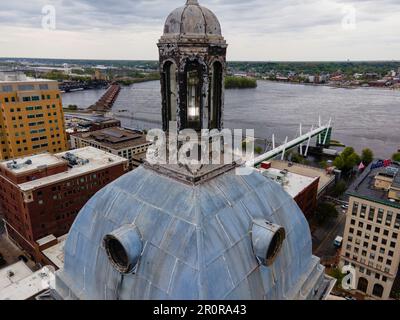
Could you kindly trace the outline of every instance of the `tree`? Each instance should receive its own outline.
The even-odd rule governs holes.
[[[328,162],[326,160],[322,160],[320,163],[321,168],[326,169],[328,168]]]
[[[260,146],[256,146],[254,150],[256,154],[261,154],[263,150],[262,149]]]
[[[365,166],[367,166],[372,162],[374,158],[374,156],[373,151],[367,148],[362,151],[361,160]]]
[[[343,181],[339,181],[336,185],[333,190],[333,195],[336,197],[340,197],[346,190],[346,183]]]
[[[319,225],[323,225],[324,224],[331,219],[338,217],[339,214],[334,205],[330,203],[320,203],[317,208],[316,215],[315,214],[316,221]]]
[[[355,152],[354,148],[350,147],[346,147],[343,151],[334,161],[334,166],[335,166],[339,169],[345,172],[349,172],[350,171],[357,165],[361,162],[361,159],[359,155]]]
[[[393,161],[400,162],[400,152],[398,153],[393,154],[392,159]]]

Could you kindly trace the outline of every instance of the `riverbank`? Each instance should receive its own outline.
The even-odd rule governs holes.
[[[368,86],[354,86],[346,85],[348,86],[333,84],[335,83],[313,83],[299,82],[283,81],[259,78],[258,81],[263,81],[267,82],[283,84],[292,85],[300,85],[304,86],[321,87],[328,87],[336,89],[345,89],[349,90],[360,89],[372,89],[392,91],[400,91],[400,87],[396,88],[397,87],[390,87]]]

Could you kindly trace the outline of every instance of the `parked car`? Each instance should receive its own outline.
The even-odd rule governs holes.
[[[339,236],[337,236],[334,241],[334,246],[337,248],[341,248],[343,243],[343,237]]]

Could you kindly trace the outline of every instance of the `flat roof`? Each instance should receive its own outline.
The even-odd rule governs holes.
[[[65,164],[67,162],[61,158],[49,153],[42,153],[35,155],[29,156],[25,156],[17,159],[0,162],[0,167],[10,171],[17,175],[20,174],[26,173],[30,171],[38,169],[44,166],[51,167],[57,165]],[[13,164],[17,165],[12,168],[8,168],[8,166]]]
[[[263,175],[272,179],[276,181],[275,177],[280,177],[283,179],[281,184],[286,192],[292,197],[294,198],[297,196],[319,178],[317,177],[313,178],[293,173],[289,172],[282,174],[282,171],[274,168],[264,169],[258,169]]]
[[[19,262],[1,269],[0,270],[0,296],[2,291],[14,283],[18,282],[23,279],[33,274],[31,270],[23,261],[19,261]]]
[[[58,238],[58,243],[55,245],[41,252],[55,265],[61,270],[64,266],[64,248],[67,238],[68,234],[62,237]]]
[[[96,144],[101,145],[110,149],[119,150],[126,149],[132,147],[148,144],[151,143],[146,140],[146,135],[142,134],[126,129],[118,127],[111,127],[87,133],[81,133],[73,134],[72,136],[78,137],[87,142],[92,142]]]
[[[44,267],[44,268],[21,279],[17,281],[12,283],[6,287],[0,290],[0,300],[26,300],[30,299],[43,292],[50,288],[50,282],[55,278],[54,274],[50,268]]]
[[[400,163],[392,162],[387,166],[376,167],[376,163],[384,163],[384,160],[374,160],[354,182],[348,189],[347,194],[353,196],[357,197],[374,202],[380,203],[384,205],[389,206],[396,208],[400,208],[400,202],[394,202],[389,200],[388,195],[388,191],[375,189],[375,177],[379,174],[389,174],[388,167],[399,170],[400,173]],[[395,175],[392,176],[395,178]]]
[[[286,161],[276,160],[271,160],[271,166],[276,169],[283,170],[288,170],[289,172],[312,178],[320,177],[318,188],[318,193],[322,192],[328,186],[335,180],[335,176],[328,174],[325,170],[304,165],[293,163],[290,166],[290,162]]]
[[[67,180],[95,171],[103,169],[120,164],[126,163],[127,159],[98,149],[93,147],[86,147],[52,155],[48,154],[44,154],[46,159],[49,156],[54,158],[52,163],[57,163],[57,161],[65,161],[62,157],[69,153],[79,158],[89,162],[75,165],[71,168],[69,167],[67,171],[20,184],[17,186],[23,191],[27,191],[43,187],[63,180]],[[32,161],[32,165],[37,169],[37,163],[41,163],[43,165],[47,165],[42,161]],[[7,167],[6,165],[9,161],[1,163],[1,165]],[[31,170],[28,164],[25,170]]]

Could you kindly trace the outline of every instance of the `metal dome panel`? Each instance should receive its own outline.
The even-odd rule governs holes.
[[[200,185],[193,186],[164,176],[150,169],[141,167],[117,180],[96,194],[82,210],[71,229],[65,248],[65,267],[57,273],[57,291],[65,299],[245,299],[320,299],[331,282],[324,277],[324,269],[320,267],[319,259],[312,256],[310,231],[304,216],[293,200],[279,185],[255,172],[249,176],[236,176],[234,170]],[[102,241],[104,236],[126,224],[135,224],[143,238],[143,251],[134,274],[120,274],[109,260]],[[250,233],[253,219],[265,219],[285,228],[287,237],[275,262],[269,267],[260,265],[253,251]]]

